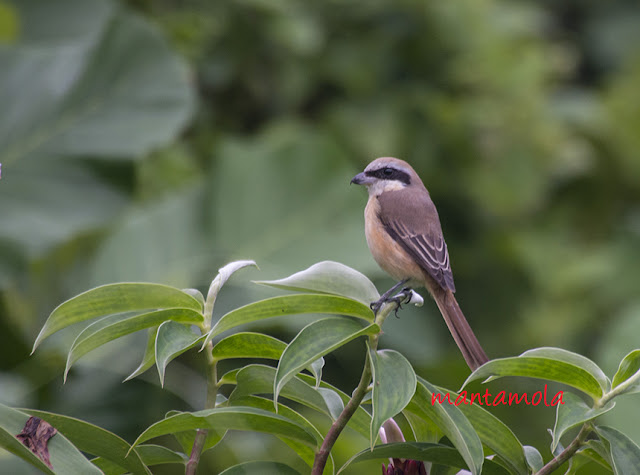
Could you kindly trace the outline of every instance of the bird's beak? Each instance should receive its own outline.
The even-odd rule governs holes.
[[[355,184],[359,185],[366,184],[367,182],[367,177],[363,171],[352,178],[350,184]]]

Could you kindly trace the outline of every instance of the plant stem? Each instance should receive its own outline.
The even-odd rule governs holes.
[[[218,389],[217,372],[217,364],[212,355],[213,343],[209,342],[205,350],[207,357],[208,368],[207,375],[207,397],[205,409],[215,409]],[[195,475],[206,439],[208,433],[208,429],[198,429],[194,441],[191,453],[185,469],[185,475]]]
[[[564,463],[570,459],[583,444],[587,436],[591,430],[591,426],[588,424],[584,424],[578,434],[570,444],[557,456],[550,461],[534,475],[548,475],[560,467]]]
[[[342,431],[359,406],[367,392],[368,385],[371,379],[371,365],[369,356],[367,353],[364,369],[360,381],[353,394],[351,399],[344,408],[339,417],[334,421],[325,438],[320,449],[316,454],[312,471],[312,475],[322,475],[327,460],[333,446]]]
[[[339,436],[359,406],[367,392],[372,377],[371,362],[370,355],[367,353],[363,371],[360,381],[353,393],[352,397],[338,417],[331,426],[318,452],[316,453],[312,470],[311,475],[322,475],[329,455],[333,447]],[[375,318],[375,323],[381,327],[384,321],[389,314],[399,306],[398,301],[392,301],[383,305],[378,312]],[[376,352],[379,338],[379,334],[369,336],[369,352]]]

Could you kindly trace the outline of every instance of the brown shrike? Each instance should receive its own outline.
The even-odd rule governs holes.
[[[383,157],[375,160],[350,181],[355,184],[364,185],[368,188],[369,198],[365,210],[365,235],[370,250],[377,263],[399,283],[383,295],[379,301],[372,304],[372,308],[377,311],[393,292],[405,284],[409,287],[425,286],[433,297],[454,339],[470,368],[474,370],[489,360],[464,316],[454,296],[455,288],[447,249],[437,211],[421,179],[409,164],[396,158]]]

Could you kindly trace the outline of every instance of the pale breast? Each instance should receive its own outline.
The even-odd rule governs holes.
[[[378,200],[375,196],[371,196],[365,209],[365,234],[369,249],[379,266],[394,278],[399,281],[408,278],[412,280],[413,285],[417,284],[424,285],[424,274],[421,268],[397,242],[385,231],[384,226],[380,223],[378,218],[379,206]]]

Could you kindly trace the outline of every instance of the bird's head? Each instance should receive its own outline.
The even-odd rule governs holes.
[[[421,180],[411,166],[406,161],[391,157],[382,157],[374,160],[363,171],[352,178],[351,183],[367,186],[370,195],[378,196],[384,192],[400,190],[416,184],[422,184]]]

